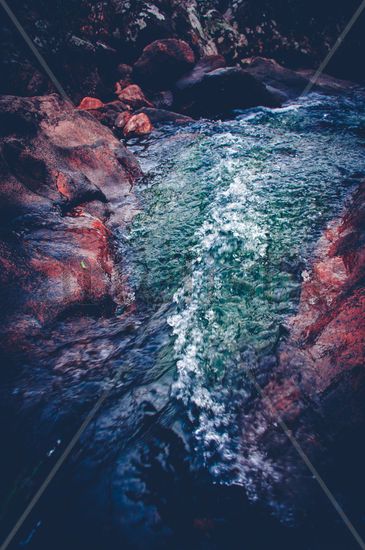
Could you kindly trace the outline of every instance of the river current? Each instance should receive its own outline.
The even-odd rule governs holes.
[[[45,373],[39,365],[31,375],[27,368],[11,386],[12,395],[22,395],[23,413],[32,418],[32,428],[24,438],[25,428],[17,427],[23,453],[37,440],[34,463],[41,461],[40,473],[44,474],[62,449],[103,388],[111,386],[110,394],[66,466],[29,519],[14,548],[81,548],[86,539],[88,548],[241,548],[229,534],[246,532],[248,548],[266,548],[265,536],[252,534],[262,520],[269,532],[292,547],[291,535],[284,535],[254,508],[261,499],[250,482],[250,468],[270,468],[263,456],[253,454],[248,461],[242,462],[242,412],[255,394],[246,372],[252,368],[262,386],[274,367],[276,346],[286,335],[286,322],[298,306],[301,283],[310,269],[314,247],[327,223],[341,212],[349,196],[365,173],[365,105],[361,96],[327,97],[313,94],[277,110],[260,108],[238,113],[229,121],[201,121],[180,127],[168,126],[156,130],[148,139],[129,143],[146,176],[135,186],[141,209],[130,226],[120,232],[118,244],[135,311],[126,319],[121,310],[116,317],[87,325],[87,335],[65,333],[65,351],[51,350],[50,355],[63,355],[67,367]],[[24,473],[32,488],[41,478],[34,470]],[[302,548],[321,548],[313,543]],[[117,372],[119,382],[111,384]]]

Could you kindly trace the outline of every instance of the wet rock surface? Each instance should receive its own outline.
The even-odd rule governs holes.
[[[3,322],[0,334],[8,370],[19,364],[41,373],[35,382],[30,374],[13,395],[11,386],[4,391],[11,409],[27,417],[27,406],[46,418],[41,425],[46,435],[33,455],[37,458],[46,453],[56,425],[67,441],[94,403],[111,372],[122,368],[128,393],[121,383],[94,431],[97,439],[90,444],[95,464],[83,462],[82,475],[95,476],[95,465],[115,456],[116,448],[125,439],[124,424],[130,423],[130,433],[148,431],[153,418],[168,409],[171,380],[153,383],[153,354],[159,349],[157,323],[153,318],[146,334],[138,332],[143,315],[133,317],[134,297],[129,290],[122,252],[116,245],[138,207],[131,187],[141,173],[133,156],[101,123],[125,139],[147,136],[156,124],[190,124],[192,117],[230,118],[232,110],[261,106],[275,107],[302,94],[322,59],[356,7],[352,1],[343,8],[288,2],[282,9],[261,0],[257,6],[246,2],[191,1],[82,3],[81,7],[69,1],[50,9],[38,0],[30,8],[16,1],[13,9],[77,105],[79,110],[51,95],[29,99],[9,97],[0,99],[1,195],[0,281]],[[282,330],[289,334],[281,342],[271,378],[262,377],[263,394],[242,408],[242,462],[258,495],[280,516],[280,506],[287,519],[291,509],[304,510],[314,495],[307,470],[274,418],[279,414],[317,467],[344,441],[351,457],[347,467],[365,455],[353,444],[363,427],[365,340],[364,311],[364,185],[343,218],[330,226],[319,244],[310,273],[305,273],[298,315]],[[200,543],[209,547],[213,537],[220,547],[237,544],[227,526],[221,529],[223,491],[217,491],[214,504],[206,503],[213,492],[207,483],[199,496],[200,480],[191,480],[187,471],[192,453],[182,449],[181,428],[157,429],[156,440],[138,461],[154,473],[145,474],[161,514],[153,513],[144,527],[149,537],[156,526],[176,529],[174,542],[190,547],[189,529],[201,533]],[[5,22],[1,45],[8,55],[1,65],[4,76],[0,91],[28,96],[49,93],[53,88]],[[103,499],[95,498],[98,521],[107,515],[112,491],[116,526],[124,522],[123,513],[140,507],[140,487],[124,492],[136,502],[136,508],[121,505],[120,487],[134,478],[134,472],[126,482],[125,468],[114,462],[112,489],[102,477]],[[328,67],[338,76],[364,79],[363,71],[354,60],[364,38],[357,29],[345,49],[347,60],[340,56]],[[353,84],[322,75],[313,90],[337,95],[354,88]],[[130,353],[129,343],[133,340],[148,341],[146,357]],[[24,449],[28,450],[38,438],[38,426],[32,427],[30,414],[26,438]],[[257,516],[248,502],[245,518],[253,517],[256,530]],[[99,530],[97,544],[100,549],[109,535]],[[46,406],[42,401],[45,388],[54,391]],[[126,356],[139,365],[132,377]],[[241,493],[233,508],[240,511],[245,498]],[[137,536],[138,514],[129,522]],[[257,533],[243,533],[255,545]],[[180,514],[180,493],[187,512]],[[16,364],[18,351],[27,359]],[[18,452],[25,465],[29,454]],[[95,485],[89,484],[85,494],[93,493]],[[89,508],[89,499],[84,497],[82,508]],[[68,519],[78,515],[75,504]],[[35,385],[28,391],[28,379]],[[168,510],[172,501],[177,509]]]
[[[182,40],[172,39],[154,41],[146,47],[138,60],[134,64],[134,78],[149,89],[156,90],[164,90],[172,86],[176,80],[191,68],[194,64],[195,60],[195,56],[192,50],[188,44]]]
[[[280,100],[272,93],[255,77],[237,67],[229,67],[227,68],[219,68],[206,73],[202,71],[198,76],[192,78],[188,86],[181,86],[176,92],[176,102],[182,112],[197,116],[227,116],[235,109],[242,109],[260,105],[272,107],[277,107],[281,105]]]
[[[303,70],[295,71],[287,68],[281,65],[275,60],[261,57],[254,57],[241,60],[241,65],[243,69],[268,87],[274,93],[277,91],[283,94],[283,99],[292,99],[300,96],[311,82],[315,74],[314,70]],[[340,80],[323,74],[313,82],[312,90],[320,93],[337,94],[352,90],[359,88],[356,84],[348,81]]]
[[[142,136],[149,134],[152,131],[153,127],[149,118],[145,113],[140,113],[132,116],[126,123],[123,128],[123,133],[126,138]]]
[[[262,389],[251,411],[244,415],[244,457],[253,465],[249,458],[250,453],[264,457],[264,463],[272,465],[272,474],[265,481],[263,473],[253,467],[253,483],[266,495],[267,503],[286,502],[293,510],[305,501],[308,509],[315,507],[315,493],[317,482],[308,482],[309,470],[283,430],[281,420],[318,470],[332,462],[333,476],[330,480],[332,490],[341,487],[343,472],[336,470],[336,460],[344,467],[343,453],[357,452],[362,457],[364,449],[355,436],[363,429],[365,418],[363,403],[365,398],[365,277],[365,184],[362,183],[343,216],[329,225],[318,244],[310,272],[304,271],[299,309],[296,315],[287,322],[288,336],[279,347],[276,366],[266,386],[261,382]],[[350,487],[361,474],[347,453],[352,469],[351,478],[346,477]]]
[[[73,106],[53,95],[29,99],[6,96],[0,100],[1,135],[1,225],[2,229],[1,248],[2,311],[4,315],[1,331],[3,344],[14,351],[24,346],[25,342],[45,326],[75,308],[112,307],[123,302],[123,283],[113,244],[113,231],[133,216],[136,206],[132,191],[133,182],[140,173],[137,163],[111,133],[88,114],[75,110]]]

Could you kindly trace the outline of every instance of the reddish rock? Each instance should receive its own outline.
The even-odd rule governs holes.
[[[98,109],[104,106],[103,102],[100,100],[96,98],[90,97],[84,97],[77,108],[84,110],[94,109]]]
[[[120,101],[121,101],[128,105],[133,109],[138,109],[142,107],[153,107],[153,104],[146,98],[141,89],[138,85],[133,84],[128,86],[122,90],[118,97]]]
[[[139,113],[141,114],[134,115],[130,118],[124,127],[123,132],[124,136],[128,138],[133,137],[143,136],[149,134],[153,129],[152,123],[147,115],[143,113]]]
[[[125,111],[121,113],[120,113],[115,120],[115,127],[123,129],[124,127],[127,123],[132,117],[132,115],[130,112],[126,111]]]
[[[365,294],[364,280],[365,268],[365,181],[355,194],[351,205],[343,217],[329,225],[318,244],[310,273],[305,273],[298,312],[288,323],[289,334],[278,350],[278,363],[269,381],[258,397],[254,408],[243,417],[242,455],[253,486],[275,507],[286,505],[295,508],[306,494],[312,494],[313,486],[308,480],[308,470],[278,423],[282,419],[309,458],[317,467],[328,454],[328,446],[333,447],[348,430],[362,430],[365,423],[365,411],[363,405],[365,397]],[[255,456],[257,461],[251,460],[249,456]]]
[[[153,124],[163,124],[167,123],[184,124],[194,122],[194,119],[185,115],[171,111],[160,109],[144,107],[137,112],[137,114],[141,113],[141,112],[147,115]]]
[[[111,129],[114,129],[114,125],[116,117],[119,113],[123,112],[130,109],[130,106],[119,100],[108,102],[102,107],[98,109],[88,111],[91,115],[95,117],[97,120]]]
[[[190,69],[194,65],[195,59],[194,53],[188,44],[182,40],[175,39],[156,40],[147,46],[140,57],[134,65],[133,74],[137,82],[150,89],[155,90],[165,90],[171,87],[176,81],[180,77]]]
[[[131,189],[134,179],[141,174],[135,159],[109,131],[86,113],[78,110],[55,95],[31,98],[1,97],[0,102],[1,146],[0,168],[2,183],[0,191],[1,216],[0,265],[2,323],[0,337],[4,349],[18,350],[46,325],[58,319],[61,314],[64,319],[75,307],[100,306],[107,301],[114,304],[123,303],[124,293],[112,244],[114,231],[132,217],[137,206]]]

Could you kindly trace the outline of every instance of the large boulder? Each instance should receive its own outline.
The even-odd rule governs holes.
[[[165,90],[172,86],[176,80],[189,70],[194,65],[195,59],[193,51],[187,43],[182,40],[174,39],[166,39],[164,40],[157,40],[148,45],[134,65],[134,76],[137,82],[151,90]]]
[[[87,112],[78,110],[55,95],[25,99],[6,95],[0,99],[0,172],[1,184],[0,191],[1,205],[0,274],[2,290],[0,296],[2,314],[1,339],[4,348],[18,350],[46,325],[68,315],[77,308],[101,308],[108,304],[123,304],[125,294],[113,245],[113,234],[132,216],[136,206],[131,187],[140,170],[134,158],[116,138]]]
[[[313,70],[302,70],[298,71],[292,70],[281,65],[273,59],[258,57],[254,57],[241,60],[242,68],[261,82],[266,85],[269,89],[279,91],[288,99],[292,99],[301,95],[306,88],[315,73]],[[327,75],[321,75],[316,81],[313,88],[316,92],[331,93],[339,93],[357,87],[352,83],[336,79]]]
[[[280,106],[281,102],[276,95],[272,93],[256,78],[238,67],[231,67],[227,68],[221,68],[208,72],[201,71],[191,78],[179,82],[175,95],[177,108],[184,113],[194,116],[227,116],[235,109],[240,109],[254,107],[259,105],[273,107]]]

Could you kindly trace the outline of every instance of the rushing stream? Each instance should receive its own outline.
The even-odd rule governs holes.
[[[249,347],[259,359],[274,352],[285,318],[295,311],[301,282],[312,248],[325,224],[339,211],[354,173],[365,169],[363,152],[355,133],[361,118],[350,102],[313,98],[277,111],[261,109],[237,117],[235,121],[215,124],[202,124],[156,140],[139,157],[150,178],[145,189],[139,190],[144,212],[136,219],[129,236],[133,250],[137,251],[132,269],[136,287],[148,301],[173,302],[166,313],[166,322],[172,329],[176,375],[170,395],[181,404],[193,427],[195,451],[218,481],[245,483],[245,472],[239,469],[239,435],[236,431],[237,417],[250,386],[245,386],[245,367],[241,352]]]
[[[57,446],[67,442],[105,384],[117,372],[121,375],[83,439],[82,451],[76,453],[58,482],[43,496],[43,503],[34,513],[20,539],[21,548],[79,548],[89,532],[88,548],[211,548],[236,547],[222,526],[232,531],[234,525],[259,522],[249,506],[260,498],[246,476],[251,464],[241,460],[240,414],[254,394],[245,369],[253,368],[262,384],[273,367],[276,345],[285,335],[285,320],[297,310],[301,282],[309,268],[313,248],[327,222],[342,210],[345,200],[365,171],[365,106],[362,98],[335,98],[312,95],[280,110],[254,109],[226,122],[200,122],[177,128],[168,126],[156,131],[144,142],[131,143],[146,175],[135,189],[142,208],[129,228],[121,234],[119,244],[136,309],[129,317],[107,319],[102,323],[90,321],[87,340],[77,358],[79,368],[71,368],[77,354],[68,350],[70,367],[46,374],[40,369],[21,375],[12,391],[15,395],[22,393],[27,413],[32,410],[33,431],[29,441],[44,439],[39,453],[57,453]],[[265,457],[252,456],[252,468],[266,469]],[[78,351],[83,335],[65,335],[65,340],[77,342]],[[248,548],[266,548],[261,538],[257,546],[251,544]],[[241,502],[241,493],[249,496],[245,507]],[[99,522],[108,526],[101,533],[96,526]],[[237,517],[231,510],[241,507]]]

